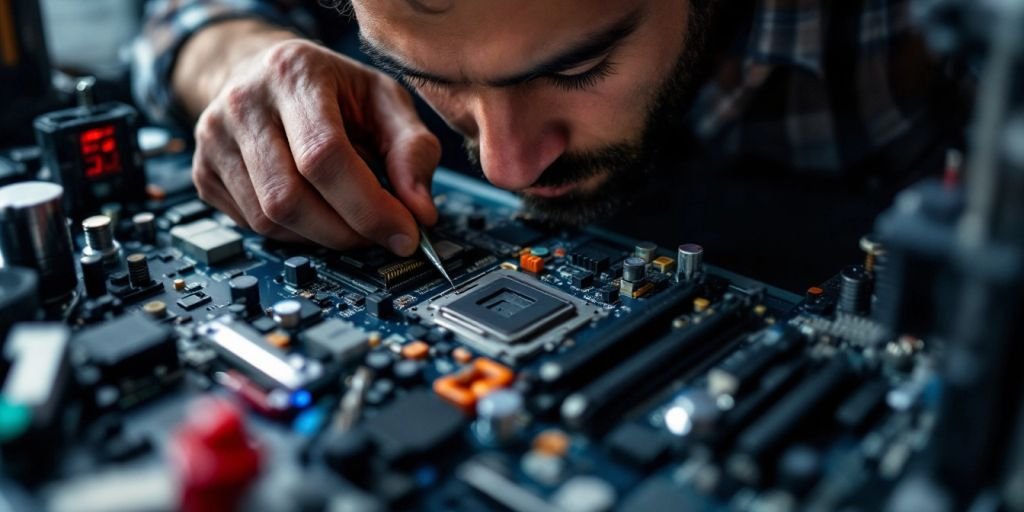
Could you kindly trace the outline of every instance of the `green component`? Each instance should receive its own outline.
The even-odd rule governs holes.
[[[544,258],[548,256],[550,252],[548,248],[543,246],[539,246],[537,247],[533,247],[530,251],[532,255]]]
[[[31,409],[27,406],[19,404],[15,404],[5,400],[0,399],[0,442],[6,442],[17,438],[27,431],[31,423]]]

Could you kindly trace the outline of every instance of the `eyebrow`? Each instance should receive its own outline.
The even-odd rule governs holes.
[[[605,28],[587,35],[564,50],[525,71],[510,76],[483,82],[487,85],[498,87],[506,87],[521,84],[542,76],[561,73],[588,61],[607,54],[623,40],[635,32],[641,19],[641,13],[638,8]],[[390,54],[382,48],[369,40],[360,32],[361,51],[379,68],[392,74],[408,76],[442,85],[453,85],[469,83],[467,81],[449,78],[413,68]]]

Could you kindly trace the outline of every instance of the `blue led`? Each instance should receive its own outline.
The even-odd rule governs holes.
[[[312,397],[310,393],[306,390],[298,390],[291,395],[291,402],[294,407],[301,409],[308,407],[312,402]]]

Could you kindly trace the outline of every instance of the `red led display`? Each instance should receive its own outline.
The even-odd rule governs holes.
[[[81,155],[84,166],[85,177],[92,180],[100,179],[110,175],[119,173],[123,170],[117,143],[115,127],[111,125],[105,125],[86,130],[79,135]]]

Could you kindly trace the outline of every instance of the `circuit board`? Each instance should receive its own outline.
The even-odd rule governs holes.
[[[431,231],[432,240],[454,281],[455,289],[421,256],[400,258],[375,247],[340,253],[277,243],[235,229],[228,220],[194,199],[153,211],[156,234],[140,241],[126,218],[115,224],[121,252],[130,264],[107,273],[102,296],[79,288],[77,301],[65,311],[67,331],[52,381],[47,421],[6,436],[2,446],[3,470],[25,504],[51,510],[217,509],[210,504],[253,510],[488,510],[597,512],[607,510],[873,510],[913,457],[933,413],[931,357],[920,339],[894,338],[866,315],[872,296],[858,265],[798,295],[704,264],[695,244],[667,248],[605,232],[559,228],[521,215],[515,198],[449,172],[440,172],[434,188],[441,221]]]

